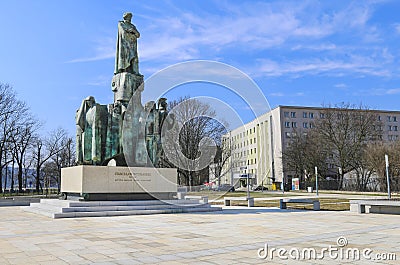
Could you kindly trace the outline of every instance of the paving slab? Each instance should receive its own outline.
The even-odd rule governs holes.
[[[53,219],[40,215],[24,211],[15,207],[0,207],[0,264],[191,264],[347,264],[398,264],[400,257],[400,226],[398,216],[377,214],[361,215],[347,211],[324,211],[282,210],[275,208],[257,207],[251,208],[238,206],[226,208],[221,212],[147,215],[108,217],[87,217],[72,219]],[[287,253],[298,250],[313,249],[320,253],[322,249],[331,247],[343,251],[350,249],[371,250],[370,258],[377,258],[376,254],[392,254],[392,260],[369,260],[363,257],[358,260],[351,258],[332,257],[326,253],[323,258],[310,260],[289,256]],[[268,257],[262,258],[266,244],[269,251],[273,248],[286,250],[286,254],[281,257],[275,252],[269,253]],[[344,245],[338,247],[339,237]]]

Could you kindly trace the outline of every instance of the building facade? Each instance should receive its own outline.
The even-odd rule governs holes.
[[[230,146],[231,157],[229,161],[225,166],[226,175],[221,178],[221,183],[234,185],[237,187],[244,184],[244,176],[250,173],[251,181],[251,185],[256,186],[262,185],[272,189],[279,188],[284,180],[289,180],[293,177],[290,172],[284,169],[284,163],[282,156],[289,144],[295,130],[300,130],[304,132],[311,130],[315,127],[315,120],[319,118],[323,118],[325,108],[293,106],[279,106],[258,117],[252,121],[242,126],[231,131],[223,136],[223,140],[225,144]],[[382,141],[395,141],[400,139],[400,111],[393,111],[373,110],[381,124]]]

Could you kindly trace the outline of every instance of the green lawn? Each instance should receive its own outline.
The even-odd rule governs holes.
[[[324,198],[320,200],[320,209],[326,211],[346,211],[350,209],[349,201],[350,200],[346,199]],[[265,201],[255,201],[255,207],[279,207],[279,200],[267,200]],[[287,209],[297,209],[312,210],[313,208],[312,204],[298,204],[292,203],[294,204],[287,204]],[[247,202],[243,201],[232,201],[233,205],[242,206],[247,206]],[[223,205],[223,202],[211,202],[211,204],[219,205]]]

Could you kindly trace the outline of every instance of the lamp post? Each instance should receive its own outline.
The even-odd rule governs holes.
[[[231,186],[234,186],[233,167],[233,163],[232,150],[233,143],[232,142],[231,134],[231,130],[229,133],[229,141],[230,157],[230,176]]]
[[[246,172],[247,167],[246,166],[245,172],[247,179],[247,199],[251,198],[250,197],[249,184],[249,174],[247,173]]]
[[[246,175],[246,179],[247,193],[247,198],[250,198],[249,183],[249,176],[246,172],[247,170],[247,166],[240,167],[241,170],[244,170],[244,174]]]
[[[315,170],[316,182],[316,195],[319,196],[318,189],[318,170],[317,166],[315,166]]]
[[[385,154],[385,160],[386,168],[387,184],[388,198],[390,201],[391,197],[390,184],[389,169],[389,161],[388,156],[389,155]]]

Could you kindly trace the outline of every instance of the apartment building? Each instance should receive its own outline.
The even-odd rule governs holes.
[[[231,131],[223,136],[223,141],[228,142],[232,146],[231,151],[231,158],[225,168],[228,173],[221,179],[221,183],[240,185],[239,183],[245,181],[239,177],[249,173],[252,178],[251,183],[253,185],[275,186],[280,187],[283,179],[288,180],[292,178],[291,173],[283,168],[282,154],[288,146],[295,129],[301,129],[304,133],[314,128],[314,123],[317,118],[323,118],[325,108],[294,106],[279,106],[258,117],[252,121],[242,126]],[[376,110],[376,115],[381,122],[382,140],[387,141],[395,141],[400,139],[400,111],[392,111]]]

